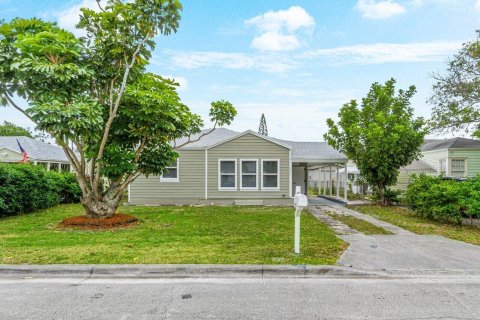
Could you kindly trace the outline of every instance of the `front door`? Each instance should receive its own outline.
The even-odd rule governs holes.
[[[306,175],[305,170],[305,166],[293,166],[292,169],[292,195],[296,194],[295,193],[296,186],[300,186],[301,188],[301,193],[305,193],[306,192],[305,187],[306,187],[306,183],[305,179]]]

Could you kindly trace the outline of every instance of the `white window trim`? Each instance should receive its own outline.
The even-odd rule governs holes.
[[[240,178],[240,190],[243,191],[258,191],[258,166],[258,159],[240,159],[240,174],[239,172]],[[247,175],[255,175],[256,179],[255,178],[256,184],[256,186],[254,187],[242,187],[243,183],[243,179],[242,164],[244,162],[255,162],[256,171],[255,174],[244,174]]]
[[[261,190],[264,191],[279,191],[280,189],[280,159],[261,159]],[[277,187],[264,187],[263,182],[264,177],[263,166],[264,168],[263,163],[266,161],[276,161],[277,163]]]
[[[174,183],[178,183],[179,181],[180,172],[179,163],[179,159],[178,157],[176,161],[177,177],[175,178],[164,178],[163,176],[163,172],[162,175],[160,177],[160,181],[163,182]],[[174,167],[165,167],[165,169],[172,168]]]
[[[238,172],[237,165],[237,159],[233,158],[229,159],[223,158],[222,159],[218,159],[218,190],[221,191],[237,191],[237,176]],[[221,162],[223,162],[224,161],[234,161],[235,165],[234,163],[235,170],[234,177],[235,186],[233,187],[222,187],[221,184]]]
[[[449,162],[450,168],[450,175],[453,176],[453,161],[456,160],[463,160],[464,162],[464,168],[463,173],[464,173],[462,177],[467,177],[468,167],[468,159],[466,158],[451,158]],[[454,171],[457,172],[462,172],[460,171]]]

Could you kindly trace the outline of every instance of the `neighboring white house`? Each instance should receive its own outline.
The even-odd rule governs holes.
[[[61,172],[66,171],[71,171],[70,163],[62,148],[25,136],[0,136],[0,162],[7,162],[14,163],[18,162],[23,158],[18,144],[18,142],[27,153],[31,163],[43,166],[48,170],[53,170]]]

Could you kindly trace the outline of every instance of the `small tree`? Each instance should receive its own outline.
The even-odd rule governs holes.
[[[168,35],[176,31],[179,25],[181,5],[178,0],[136,0],[132,1],[108,0],[103,7],[98,0],[98,11],[83,8],[78,27],[86,31],[87,37],[77,38],[71,33],[57,27],[56,24],[35,19],[15,19],[8,23],[0,23],[0,104],[12,106],[36,123],[39,129],[48,132],[63,149],[71,163],[82,191],[82,204],[88,216],[99,218],[111,217],[115,213],[124,190],[140,175],[161,174],[178,156],[171,142],[186,135],[190,143],[203,125],[202,119],[182,103],[176,91],[178,84],[153,73],[145,72],[155,46],[154,38],[158,35]],[[197,139],[211,132],[219,125],[230,124],[236,114],[235,108],[227,101],[218,101],[211,104],[210,120],[214,122],[214,129],[201,135]],[[29,103],[26,107],[17,105],[12,98],[15,94],[23,98]]]
[[[326,120],[329,130],[324,136],[325,140],[336,149],[346,154],[348,158],[354,161],[365,181],[377,189],[380,202],[384,205],[388,204],[385,197],[385,190],[396,183],[400,168],[409,164],[420,157],[420,149],[426,133],[423,118],[413,118],[413,110],[410,106],[410,100],[416,91],[413,85],[407,91],[400,90],[395,96],[395,80],[391,79],[383,85],[376,83],[372,85],[367,97],[363,98],[360,108],[357,101],[353,100],[342,107],[339,113],[339,120],[337,124],[331,119]]]
[[[452,59],[448,61],[448,68],[445,74],[437,73],[432,76],[436,81],[433,87],[434,93],[428,101],[433,105],[432,116],[429,122],[430,126],[433,131],[443,132],[472,131],[473,135],[480,138],[480,30],[477,30],[477,39],[473,41],[463,44],[461,49]]]
[[[268,130],[266,120],[264,114],[262,113],[259,126],[258,133],[263,135],[268,136]]]
[[[4,121],[3,125],[0,125],[0,136],[26,136],[32,138],[33,138],[31,132],[27,129],[17,126],[14,124],[10,122],[6,121]]]

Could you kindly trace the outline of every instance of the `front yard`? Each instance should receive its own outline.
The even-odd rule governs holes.
[[[301,239],[301,256],[293,255],[294,212],[292,208],[272,207],[121,207],[120,212],[134,215],[140,219],[140,224],[128,228],[111,231],[58,230],[57,225],[64,218],[82,214],[83,210],[80,205],[63,205],[29,214],[0,219],[0,264],[68,264],[206,264],[334,264],[348,245],[337,238],[331,230],[309,213],[302,214]]]
[[[358,205],[356,206],[348,206],[352,209],[372,216],[418,234],[425,235],[438,235],[457,240],[462,241],[476,245],[480,245],[480,228],[478,227],[466,225],[462,226],[439,222],[420,217],[410,210],[402,207],[385,207],[373,205]]]

